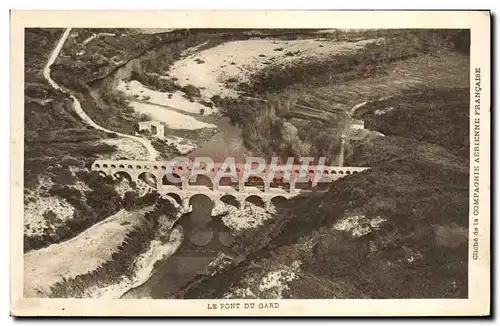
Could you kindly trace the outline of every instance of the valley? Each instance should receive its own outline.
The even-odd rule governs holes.
[[[70,28],[63,30],[34,29],[27,32],[27,44],[40,44],[37,50],[27,54],[25,105],[25,294],[32,297],[171,298],[462,298],[467,296],[468,154],[469,35],[461,30],[369,30],[365,31],[207,30],[144,31],[140,30]],[[304,157],[327,157],[327,166],[370,167],[329,182],[326,191],[311,190],[288,199],[283,207],[268,210],[249,200],[237,209],[233,204],[201,195],[184,206],[147,177],[129,178],[117,173],[107,174],[91,168],[99,160],[165,161],[179,156],[208,157],[219,163],[227,157],[242,159],[249,156],[299,160]],[[79,264],[70,264],[70,257],[78,253],[82,258]]]

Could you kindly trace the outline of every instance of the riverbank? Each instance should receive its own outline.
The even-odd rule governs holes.
[[[114,299],[122,298],[129,290],[141,285],[150,278],[154,270],[155,265],[160,261],[166,259],[175,253],[179,249],[183,242],[184,236],[182,228],[176,226],[171,233],[169,239],[166,243],[156,240],[152,240],[147,251],[139,256],[134,263],[136,267],[132,277],[123,276],[114,284],[104,287],[93,287],[88,289],[84,296],[85,298]]]
[[[123,210],[94,225],[70,240],[41,249],[29,252],[24,255],[24,296],[29,297],[48,297],[52,295],[52,287],[59,283],[92,273],[112,259],[126,241],[129,234],[142,227],[144,221],[143,216],[154,208],[150,206],[130,212]]]

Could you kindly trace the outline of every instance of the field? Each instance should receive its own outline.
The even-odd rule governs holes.
[[[328,112],[340,110],[348,111],[358,104],[397,96],[423,89],[455,87],[468,87],[468,81],[467,77],[469,72],[468,59],[466,55],[450,51],[444,51],[437,54],[426,54],[389,64],[382,73],[365,78],[348,81],[344,83],[337,83],[312,89],[306,89],[303,95],[297,99],[297,103],[292,112],[296,114],[300,114],[321,116],[322,111]]]

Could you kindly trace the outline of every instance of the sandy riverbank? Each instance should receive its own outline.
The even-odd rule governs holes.
[[[51,287],[60,282],[90,273],[110,260],[124,242],[128,234],[140,227],[143,222],[142,216],[154,207],[152,206],[130,212],[123,210],[94,225],[70,240],[37,250],[28,252],[24,256],[24,293],[26,297],[47,297],[51,295]]]
[[[136,270],[134,276],[130,278],[123,276],[115,283],[103,288],[93,287],[88,289],[85,294],[85,298],[116,299],[120,298],[131,289],[139,286],[148,280],[151,276],[154,270],[154,267],[157,262],[163,260],[172,255],[177,251],[182,244],[184,236],[182,229],[178,227],[172,230],[169,239],[166,243],[156,240],[151,241],[149,249],[135,260]]]
[[[318,39],[287,40],[265,39],[252,39],[241,41],[233,41],[224,43],[215,47],[206,49],[202,51],[192,51],[192,54],[174,63],[168,75],[175,78],[180,86],[193,85],[200,89],[202,97],[207,100],[216,95],[223,97],[238,97],[239,93],[234,86],[238,83],[248,83],[252,75],[270,66],[280,66],[284,68],[288,66],[302,63],[309,60],[323,60],[328,57],[344,53],[351,53],[359,50],[371,43],[384,41],[380,39],[373,39],[354,42],[343,42],[334,40]]]

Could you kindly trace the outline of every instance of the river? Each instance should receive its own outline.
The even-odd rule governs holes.
[[[194,196],[191,201],[192,211],[179,219],[178,223],[184,229],[184,242],[174,255],[157,262],[148,280],[141,285],[127,291],[121,298],[167,298],[172,296],[181,288],[187,284],[202,270],[206,268],[210,262],[214,260],[220,252],[228,252],[227,246],[232,242],[232,237],[229,233],[227,228],[220,219],[212,218],[211,214],[214,203],[206,196]],[[241,158],[249,151],[245,148],[241,134],[241,129],[231,123],[228,117],[217,115],[209,115],[203,116],[197,115],[195,119],[218,126],[217,131],[208,141],[194,142],[199,145],[189,154],[193,156],[205,156],[217,160],[223,160],[229,156]],[[115,70],[112,74],[92,84],[91,91],[95,101],[100,102],[98,89],[104,85],[110,84],[116,87],[120,79],[129,79],[135,63],[156,55],[154,51],[150,51]],[[176,130],[171,136],[183,136],[182,131]]]
[[[189,283],[199,272],[207,267],[209,263],[215,259],[220,252],[225,252],[229,253],[227,246],[231,244],[232,237],[229,235],[227,227],[222,223],[220,219],[212,218],[211,213],[213,207],[213,203],[208,197],[202,196],[195,196],[192,201],[193,210],[188,214],[186,214],[176,223],[183,228],[185,234],[183,243],[175,254],[157,263],[150,277],[145,283],[126,292],[121,298],[147,298],[162,299],[171,297],[180,289]]]
[[[185,215],[177,222],[185,230],[184,242],[176,253],[168,258],[157,262],[148,280],[141,285],[127,291],[121,298],[138,298],[142,297],[161,298],[167,298],[173,295],[191,280],[223,251],[227,251],[232,239],[227,228],[220,219],[214,219],[211,215],[213,203],[208,197],[200,196],[194,196],[191,202],[193,208],[191,212]],[[229,156],[240,158],[247,153],[241,135],[241,130],[230,123],[229,118],[218,116],[196,116],[199,120],[213,124],[217,126],[217,132],[207,142],[198,142],[199,146],[192,151],[190,155],[211,157],[215,160],[221,160]],[[52,53],[44,69],[44,76],[53,87],[67,94],[72,98],[74,110],[85,123],[97,129],[107,132],[111,131],[95,123],[83,110],[78,99],[67,90],[56,83],[50,76],[51,66],[56,60],[72,29],[68,28],[64,32]],[[157,55],[154,51],[150,51],[122,66],[106,77],[94,83],[91,87],[91,94],[99,106],[102,102],[99,97],[98,89],[109,83],[116,87],[119,80],[129,78],[134,64],[138,61]],[[115,133],[120,136],[132,139],[142,144],[148,150],[148,156],[144,159],[153,160],[158,158],[159,154],[148,139],[121,133]]]
[[[180,218],[177,223],[184,229],[184,241],[175,254],[156,263],[150,276],[143,284],[128,290],[121,298],[169,298],[195,278],[199,272],[203,270],[222,252],[228,252],[232,237],[221,220],[211,216],[213,202],[208,197],[200,196],[191,199],[193,211]],[[199,141],[193,142],[198,146],[191,151],[190,156],[204,156],[221,161],[230,156],[240,159],[249,153],[243,142],[240,128],[231,124],[229,118],[223,116],[191,114],[184,113],[198,120],[217,126],[217,133],[211,135],[207,142],[201,134],[203,130],[173,130],[171,136],[182,137],[186,135],[198,137]],[[116,88],[120,80],[130,78],[134,65],[142,60],[154,58],[166,49],[162,49],[158,51],[152,50],[118,68],[106,77],[96,81],[90,85],[91,94],[98,105],[102,105],[98,89],[110,85]],[[44,76],[53,87],[66,93],[72,98],[74,110],[85,123],[97,129],[108,132],[112,132],[91,120],[83,110],[77,98],[67,90],[58,85],[50,76],[50,68],[57,58],[65,41],[71,32],[70,28],[66,29],[50,57],[44,70]],[[140,143],[147,149],[148,155],[143,159],[154,160],[160,158],[159,154],[148,139],[116,132],[117,135],[131,139]],[[352,117],[357,109],[363,106],[368,102],[362,102],[352,108],[349,116]],[[158,110],[176,110],[181,108],[164,107]]]

